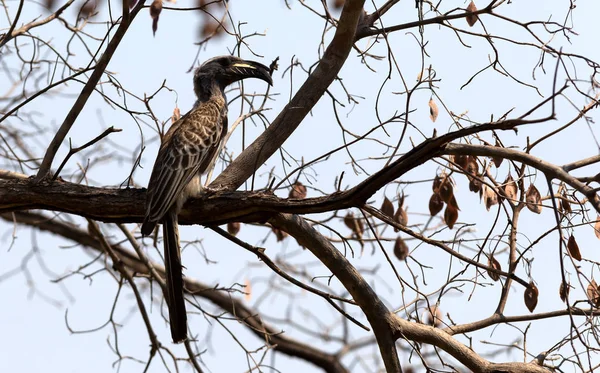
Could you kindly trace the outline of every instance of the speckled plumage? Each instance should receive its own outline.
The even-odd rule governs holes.
[[[174,342],[181,342],[187,338],[187,317],[183,292],[183,281],[177,222],[177,215],[188,198],[197,195],[201,189],[200,176],[209,170],[220,150],[227,131],[227,104],[224,90],[229,84],[248,77],[256,77],[272,84],[269,68],[259,63],[245,60],[230,56],[222,56],[208,60],[194,72],[194,91],[198,99],[193,109],[174,123],[164,136],[153,169],[148,186],[146,201],[146,214],[141,229],[143,236],[151,234],[156,224],[163,223],[163,233],[166,280],[166,297],[169,314],[172,338]]]

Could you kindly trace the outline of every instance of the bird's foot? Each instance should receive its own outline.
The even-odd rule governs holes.
[[[222,193],[223,192],[227,191],[227,188],[224,187],[220,185],[216,187],[210,187],[206,186],[200,189],[202,190],[199,192],[203,195],[209,196]]]

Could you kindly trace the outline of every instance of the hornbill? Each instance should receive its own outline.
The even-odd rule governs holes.
[[[163,223],[163,234],[166,280],[166,298],[173,342],[181,342],[187,338],[187,317],[184,303],[182,270],[177,222],[177,214],[188,198],[202,192],[200,176],[209,170],[217,158],[227,131],[227,103],[224,89],[234,82],[251,77],[262,79],[272,86],[272,80],[269,68],[257,62],[244,60],[233,56],[220,56],[208,60],[195,70],[193,83],[197,101],[192,109],[172,125],[164,136],[152,171],[147,191],[145,216],[141,229],[143,236],[150,235],[158,223]]]

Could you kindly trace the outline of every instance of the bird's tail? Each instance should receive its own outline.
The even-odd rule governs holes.
[[[177,343],[186,339],[187,335],[187,317],[183,292],[183,287],[182,268],[179,244],[179,237],[177,219],[177,214],[173,212],[168,212],[165,217],[163,223],[164,255],[165,259],[166,285],[167,292],[166,296],[169,312],[169,316],[172,339]]]

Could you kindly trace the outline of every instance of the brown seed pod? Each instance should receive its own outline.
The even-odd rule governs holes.
[[[582,257],[577,243],[575,239],[574,235],[571,235],[568,240],[567,247],[570,256],[574,259],[578,261],[581,261]]]
[[[514,201],[518,198],[517,197],[518,188],[516,183],[512,177],[510,173],[509,173],[506,179],[503,184],[502,188],[504,196],[508,199]]]
[[[288,233],[282,230],[275,227],[272,227],[272,231],[273,231],[277,239],[277,242],[279,242],[283,240],[287,237],[288,237]]]
[[[152,26],[153,34],[154,36],[157,30],[159,17],[162,10],[162,0],[154,0],[151,5],[150,8],[150,12],[151,18],[153,19]]]
[[[431,122],[435,122],[438,116],[439,112],[437,105],[433,99],[434,98],[430,98],[428,105],[429,105],[430,115],[430,119],[433,121]]]
[[[541,200],[541,196],[537,188],[531,183],[526,193],[526,198],[527,208],[531,211],[535,213],[540,214],[542,210]]]
[[[454,163],[459,167],[464,170],[467,166],[468,160],[468,156],[464,155],[456,155],[451,158]]]
[[[448,203],[453,196],[453,182],[451,178],[449,177],[444,177],[441,182],[439,190],[439,194],[443,201],[447,203]]]
[[[345,2],[345,0],[334,0],[333,3],[334,10],[335,9],[340,9],[344,6]]]
[[[477,157],[473,156],[468,156],[467,164],[466,165],[465,170],[469,175],[473,176],[477,175],[479,170],[479,166],[477,161]]]
[[[488,211],[490,210],[491,206],[498,204],[498,196],[494,189],[491,188],[485,184],[482,187],[483,200],[487,210]]]
[[[594,307],[599,307],[600,305],[600,291],[596,282],[593,278],[586,290],[587,295],[589,300]]]
[[[477,177],[469,177],[470,182],[469,183],[469,189],[471,192],[478,193],[481,191],[482,185],[481,179],[481,175],[477,175]]]
[[[445,178],[445,175],[443,174],[441,175],[436,175],[433,181],[432,186],[432,190],[434,193],[438,193],[442,183],[443,178]]]
[[[403,194],[399,199],[398,204],[398,208],[394,216],[394,221],[400,225],[405,226],[408,224],[408,217],[406,212],[403,207],[404,198]],[[395,228],[395,231],[398,232],[398,228]]]
[[[425,323],[429,325],[434,327],[439,328],[442,326],[442,322],[443,316],[439,307],[437,306],[432,306],[426,311],[425,316]]]
[[[302,199],[306,198],[307,194],[307,188],[301,182],[297,181],[292,185],[292,187],[289,194],[289,198],[292,199]]]
[[[406,259],[409,255],[409,249],[407,245],[403,239],[399,236],[398,236],[395,242],[394,247],[394,255],[400,260],[406,260]]]
[[[238,234],[241,228],[241,224],[238,222],[229,222],[227,225],[227,232],[232,235],[235,236]]]
[[[444,220],[447,225],[450,229],[452,229],[458,218],[458,209],[455,207],[451,205],[447,205],[447,206],[444,213]]]
[[[202,28],[201,26],[200,32],[201,36],[205,38],[213,36],[218,36],[222,34],[223,34],[224,30],[221,24],[217,22],[213,19],[211,18],[207,18],[203,23]]]
[[[597,219],[594,226],[594,230],[596,237],[600,239],[600,215],[597,215]]]
[[[478,19],[478,16],[472,13],[477,11],[477,7],[475,5],[473,1],[471,1],[467,8],[467,12],[470,13],[466,16],[466,20],[469,26],[472,27],[474,26]]]
[[[349,212],[344,218],[344,222],[347,227],[351,230],[356,238],[360,240],[364,231],[364,227],[362,221],[359,219],[354,217],[353,213]]]
[[[533,313],[537,305],[539,292],[537,287],[536,286],[533,282],[530,282],[524,293],[524,300],[525,304],[530,312]]]
[[[393,219],[394,215],[394,206],[392,202],[386,197],[384,197],[384,200],[382,204],[380,209],[382,213],[389,217]]]
[[[572,210],[570,202],[568,201],[568,197],[564,191],[561,195],[561,198],[559,202],[559,210],[565,214],[571,214],[572,212]]]
[[[429,201],[429,211],[431,216],[435,216],[436,215],[443,209],[444,205],[444,203],[439,194],[435,193],[433,193]]]
[[[501,270],[501,266],[500,264],[495,258],[492,253],[488,258],[488,267],[490,267],[497,270]],[[492,280],[496,282],[500,280],[500,276],[498,273],[491,271],[488,269],[487,271],[488,275]]]
[[[567,301],[570,290],[570,285],[569,283],[561,282],[559,290],[559,295],[561,300],[566,303]]]

